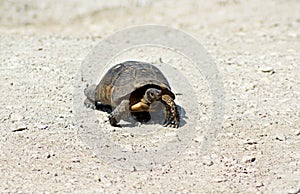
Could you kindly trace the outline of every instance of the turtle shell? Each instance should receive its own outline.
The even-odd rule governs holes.
[[[96,88],[95,93],[95,101],[110,105],[114,107],[118,105],[124,98],[130,99],[131,104],[133,104],[140,100],[147,88],[154,87],[162,90],[162,94],[169,94],[175,100],[175,95],[171,91],[171,89],[167,80],[160,70],[156,67],[148,63],[135,61],[128,61],[116,65],[109,69],[100,82]]]

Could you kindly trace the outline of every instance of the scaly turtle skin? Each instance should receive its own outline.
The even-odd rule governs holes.
[[[160,70],[156,67],[148,63],[135,61],[128,61],[116,65],[109,69],[97,86],[93,85],[86,88],[84,92],[87,98],[84,105],[94,108],[100,105],[108,112],[110,112],[109,121],[112,126],[118,126],[117,123],[122,119],[124,119],[130,116],[130,114],[134,115],[138,121],[145,122],[150,121],[149,106],[155,101],[161,101],[165,107],[165,114],[166,116],[164,126],[177,128],[179,126],[180,118],[175,101],[174,103],[175,96],[171,89],[167,80]]]

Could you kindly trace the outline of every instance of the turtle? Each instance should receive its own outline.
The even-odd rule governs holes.
[[[154,102],[158,101],[163,104],[165,116],[165,120],[163,126],[167,127],[178,128],[180,123],[180,115],[177,106],[174,101],[175,99],[175,95],[172,91],[168,81],[161,71],[155,66],[147,62],[133,61],[125,61],[111,67],[103,77],[98,85],[90,85],[83,90],[86,97],[84,104],[88,107],[96,109],[100,106],[105,109],[105,111],[111,114],[107,117],[112,127],[122,127],[118,124],[121,119],[125,119],[132,115],[140,122],[146,122],[150,120],[150,105]]]

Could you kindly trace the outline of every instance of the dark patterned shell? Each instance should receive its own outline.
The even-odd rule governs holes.
[[[171,89],[167,80],[160,70],[156,67],[148,63],[133,61],[129,61],[113,66],[104,76],[100,82],[96,89],[95,96],[96,102],[99,102],[113,106],[117,106],[123,98],[129,98],[134,91],[136,96],[138,93],[145,92],[140,88],[144,88],[154,87],[162,89],[163,93],[171,95],[174,100],[175,96],[171,91]]]

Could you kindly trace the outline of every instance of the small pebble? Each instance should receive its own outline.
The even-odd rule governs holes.
[[[94,178],[95,181],[100,182],[102,181],[100,177],[97,175],[95,175]]]
[[[48,128],[48,125],[41,125],[43,124],[39,125],[38,124],[37,128],[43,130]]]
[[[294,133],[296,136],[300,136],[300,129],[293,129]]]
[[[214,164],[213,161],[210,156],[203,156],[202,160],[203,160],[202,164],[208,166],[212,166]]]
[[[255,161],[257,159],[255,157],[251,156],[243,156],[242,161],[244,163],[251,163]]]
[[[256,188],[259,188],[264,186],[264,183],[262,182],[257,184],[256,183]]]
[[[197,137],[193,139],[194,141],[198,143],[202,142],[203,137]]]
[[[257,144],[257,141],[253,140],[254,139],[247,138],[245,142],[243,143],[246,144],[252,145]]]
[[[80,159],[76,158],[73,158],[72,161],[74,163],[80,163],[81,162]]]
[[[132,135],[129,133],[122,133],[121,136],[124,137],[130,137]]]
[[[227,179],[218,177],[219,178],[215,178],[214,181],[218,183],[225,182],[227,181]]]
[[[14,129],[13,127],[12,132],[16,132],[20,131],[27,130],[27,127],[24,123],[20,122],[18,123],[16,123]]]
[[[270,72],[274,72],[274,69],[271,67],[269,66],[264,67],[260,68],[261,71],[265,73]]]
[[[290,189],[286,192],[289,194],[299,194],[300,192],[300,187],[299,189],[297,188],[293,188],[295,189]]]
[[[131,172],[136,172],[137,170],[135,166],[133,166],[130,168]]]
[[[283,133],[279,132],[275,135],[275,139],[281,141],[285,141],[286,139],[286,137]]]

